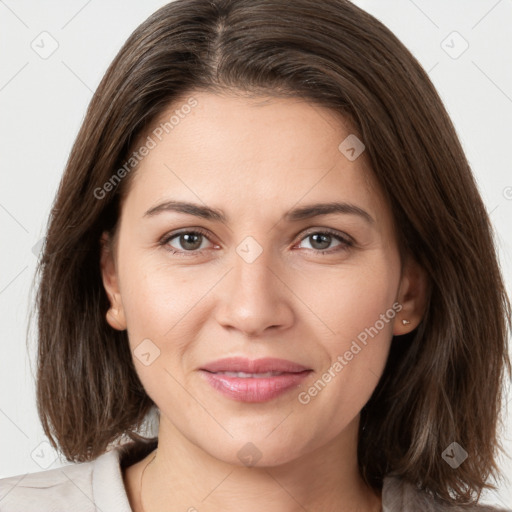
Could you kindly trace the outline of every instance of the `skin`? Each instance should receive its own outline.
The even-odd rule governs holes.
[[[239,94],[196,92],[197,106],[141,161],[123,203],[118,229],[111,248],[105,243],[101,261],[104,285],[112,305],[106,319],[116,329],[127,329],[132,350],[148,338],[161,353],[148,367],[134,356],[134,364],[144,388],[160,410],[159,444],[156,456],[143,475],[142,498],[145,511],[175,510],[224,511],[380,511],[382,497],[363,482],[357,469],[357,441],[360,412],[374,390],[383,371],[393,335],[401,335],[417,327],[424,307],[425,276],[413,261],[400,261],[391,212],[373,177],[365,152],[351,162],[337,147],[352,131],[335,112],[297,98],[245,97]],[[300,363],[313,370],[303,385],[265,403],[245,403],[229,399],[212,388],[197,371],[203,364],[228,356],[277,357]],[[396,301],[403,307],[308,404],[299,403],[298,394],[312,386],[350,347],[358,334],[374,324]],[[290,208],[333,201],[344,201],[365,210],[374,221],[349,213],[323,215],[290,223],[282,218]],[[169,199],[192,202],[223,210],[229,219],[225,223],[170,211],[146,217],[144,212]],[[125,471],[124,480],[133,511],[142,512],[140,474],[155,454],[151,454]],[[185,255],[172,254],[159,240],[181,228],[206,230],[209,237],[200,237],[192,252],[178,235],[166,243]],[[253,236],[263,252],[250,264],[235,251],[247,236]],[[250,441],[262,455],[253,467],[245,466],[236,453]],[[354,240],[351,247],[334,237],[322,244],[310,236],[331,229]],[[161,118],[166,120],[185,100],[170,107]]]

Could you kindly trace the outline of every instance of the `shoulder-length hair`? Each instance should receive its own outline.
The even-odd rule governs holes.
[[[502,387],[506,369],[510,373],[507,345],[511,308],[503,285],[489,218],[453,125],[429,77],[405,46],[378,20],[346,0],[178,0],[159,9],[134,31],[109,67],[93,98],[73,147],[49,219],[46,241],[39,265],[37,403],[45,433],[71,462],[94,459],[125,434],[135,439],[146,414],[154,405],[137,378],[126,333],[113,330],[104,319],[109,305],[100,274],[100,236],[115,230],[122,199],[135,172],[125,165],[133,155],[134,142],[144,136],[169,105],[200,90],[215,92],[229,89],[285,97],[302,97],[341,114],[364,144],[374,175],[388,199],[402,250],[422,266],[429,278],[429,295],[423,321],[411,334],[393,338],[387,366],[372,396],[362,411],[358,445],[359,470],[366,482],[378,489],[384,476],[392,473],[450,502],[471,502],[499,471],[496,463]],[[441,453],[456,441],[469,455],[455,471],[443,458]]]

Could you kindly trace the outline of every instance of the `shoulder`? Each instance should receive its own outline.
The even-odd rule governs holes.
[[[71,512],[76,511],[85,512],[101,510],[114,510],[122,512],[127,512],[131,511],[124,487],[119,461],[120,453],[119,447],[105,453],[93,461],[89,462],[72,464],[59,468],[0,479],[0,511],[5,512],[29,512],[34,511],[43,512],[60,511],[65,510]]]
[[[388,476],[383,479],[382,496],[382,507],[383,512],[407,512],[411,511],[418,512],[512,512],[512,508],[498,508],[487,505],[482,505],[450,506],[437,500],[425,492],[419,489],[412,484],[394,476]]]

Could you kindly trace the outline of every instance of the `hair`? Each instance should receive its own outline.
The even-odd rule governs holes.
[[[452,122],[426,72],[398,38],[378,20],[346,0],[177,0],[156,11],[132,33],[109,67],[91,101],[71,152],[49,218],[46,240],[38,268],[40,279],[36,301],[38,312],[37,407],[46,435],[70,462],[93,460],[123,436],[141,440],[138,429],[154,404],[147,395],[135,371],[126,331],[113,330],[104,319],[110,305],[100,275],[101,233],[115,233],[123,198],[136,171],[128,173],[98,199],[98,192],[128,160],[135,141],[144,136],[166,109],[178,100],[201,90],[216,93],[234,91],[278,97],[301,97],[340,114],[351,123],[354,132],[362,140],[374,174],[390,205],[400,247],[424,269],[430,285],[422,323],[410,334],[393,338],[387,364],[373,394],[361,412],[358,446],[359,471],[366,482],[377,490],[386,475],[395,475],[450,503],[474,503],[484,488],[496,488],[486,480],[498,476],[497,451],[502,449],[497,435],[505,370],[511,372],[507,341],[510,324],[510,304],[504,288],[489,218]],[[442,459],[442,451],[455,440],[469,455],[455,471]]]

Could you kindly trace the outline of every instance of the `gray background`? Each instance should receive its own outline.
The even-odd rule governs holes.
[[[0,310],[1,314],[0,397],[0,478],[65,465],[50,448],[42,432],[35,408],[33,369],[33,335],[29,354],[25,343],[31,289],[38,247],[66,160],[92,95],[108,65],[130,33],[148,16],[166,2],[152,0],[140,1],[101,0],[35,1],[0,0],[0,128],[1,154],[0,221],[2,240],[0,252]],[[430,0],[355,0],[356,4],[378,18],[400,38],[428,72],[452,118],[475,175],[495,229],[503,269],[509,292],[512,279],[511,249],[512,179],[510,149],[512,142],[512,0]],[[485,494],[486,502],[512,508],[512,483],[506,481],[499,484],[499,491]],[[507,415],[502,438],[508,454],[512,454],[512,416]],[[501,457],[502,476],[512,475],[511,457]],[[507,388],[504,408],[512,398]]]

